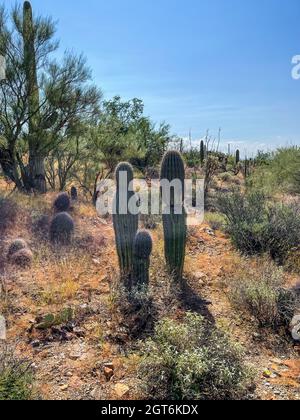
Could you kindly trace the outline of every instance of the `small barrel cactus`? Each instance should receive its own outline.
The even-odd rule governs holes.
[[[11,256],[11,262],[18,267],[26,269],[31,267],[33,259],[33,255],[31,251],[28,248],[24,248],[15,253]]]
[[[54,202],[54,207],[57,212],[65,212],[69,210],[70,208],[71,202],[70,204],[70,199],[67,193],[63,193],[59,194]]]
[[[51,222],[50,229],[50,238],[52,242],[57,243],[64,245],[70,244],[73,232],[74,232],[74,222],[71,216],[67,213],[63,212],[64,213],[59,213],[55,216],[53,218]]]
[[[153,247],[153,243],[151,235],[146,231],[139,231],[135,237],[134,248],[134,255],[133,286],[140,290],[147,289],[149,284],[149,276],[150,258],[152,251]]]
[[[9,259],[15,254],[21,250],[26,249],[28,249],[28,246],[25,240],[21,239],[15,239],[11,244],[8,250],[8,254],[7,255]]]
[[[167,264],[171,274],[178,280],[181,280],[184,266],[187,232],[186,213],[184,205],[184,193],[185,171],[183,159],[178,151],[171,151],[166,153],[163,159],[161,169],[161,181],[166,180],[170,182],[177,180],[179,180],[181,184],[181,191],[176,193],[174,189],[171,188],[170,203],[163,203],[169,207],[169,214],[163,214],[163,221],[165,245],[165,256]]]
[[[71,191],[71,197],[72,201],[77,201],[78,199],[78,193],[76,187],[72,186]]]
[[[131,213],[129,207],[130,200],[135,196],[134,192],[129,190],[134,177],[133,169],[129,163],[120,163],[117,168],[115,175],[117,188],[115,198],[115,210],[113,218],[114,230],[115,232],[116,246],[119,259],[120,271],[126,287],[130,288],[131,277],[133,266],[133,252],[134,242],[138,227],[139,216]],[[122,183],[122,175],[126,178],[126,182],[123,187]]]

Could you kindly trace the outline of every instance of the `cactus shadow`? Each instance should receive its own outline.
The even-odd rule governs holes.
[[[182,279],[180,286],[178,298],[180,303],[184,310],[197,313],[206,319],[210,324],[215,324],[215,319],[209,309],[211,302],[209,302],[197,294],[190,285],[186,279]]]

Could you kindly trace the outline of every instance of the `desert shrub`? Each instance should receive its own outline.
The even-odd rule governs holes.
[[[67,193],[62,193],[58,195],[54,202],[54,207],[57,212],[65,212],[69,210],[71,203],[70,204],[70,199]]]
[[[231,193],[218,195],[217,203],[219,210],[225,215],[227,227],[227,230],[235,246],[243,253],[248,255],[252,255],[266,251],[265,250],[263,238],[267,223],[267,216],[265,207],[266,203],[264,195],[258,192],[252,193],[246,196],[239,192],[236,191]]]
[[[220,176],[219,176],[221,181],[224,182],[231,182],[233,178],[233,175],[231,173],[227,172],[220,174]]]
[[[256,163],[261,166],[258,166],[249,180],[249,185],[255,189],[263,190],[265,193],[271,196],[277,192],[283,192],[300,193],[299,171],[300,163],[300,147],[289,147],[287,148],[283,148],[278,150],[272,154],[267,156],[267,158]]]
[[[10,261],[16,266],[22,268],[30,268],[32,264],[33,259],[33,255],[31,251],[29,249],[25,248],[26,249],[22,249],[15,253],[11,256]]]
[[[2,233],[6,231],[15,221],[17,216],[17,205],[11,200],[2,196],[0,196],[0,234],[2,231]]]
[[[31,231],[32,229],[33,234],[41,238],[45,238],[46,237],[49,230],[50,221],[50,217],[47,215],[39,215],[36,217],[32,218]]]
[[[208,223],[212,230],[216,231],[219,230],[224,230],[226,225],[226,223],[223,215],[219,213],[206,213],[205,217],[205,221]]]
[[[148,215],[141,215],[140,218],[143,228],[149,230],[154,230],[156,229],[158,224],[161,223],[161,219],[159,216],[150,214]]]
[[[34,378],[30,363],[27,360],[16,357],[11,349],[1,344],[0,351],[0,401],[15,400],[30,400],[34,399],[33,382]]]
[[[76,187],[72,186],[71,189],[71,198],[73,201],[77,201],[78,199],[78,192]]]
[[[28,248],[28,246],[25,240],[19,238],[19,239],[14,240],[9,247],[8,251],[8,255],[7,255],[9,259],[15,254],[20,251]]]
[[[232,303],[238,308],[248,313],[256,319],[260,327],[271,327],[276,329],[281,326],[288,325],[292,318],[299,303],[297,296],[294,290],[289,290],[284,288],[284,274],[283,270],[270,261],[266,260],[259,261],[259,266],[254,266],[248,261],[241,263],[237,269],[232,279],[230,279],[230,298]]]
[[[282,265],[286,263],[289,253],[295,251],[300,245],[300,210],[295,206],[290,207],[281,205],[276,205],[268,208],[268,223],[264,235],[264,242],[266,243],[266,247],[273,259]]]
[[[71,238],[74,231],[74,222],[71,216],[64,212],[58,214],[52,219],[50,227],[50,240],[55,243],[58,243],[67,245],[71,242]]]
[[[271,204],[267,202],[264,195],[259,192],[250,193],[245,195],[239,192],[231,193],[218,196],[218,209],[225,215],[227,226],[226,228],[236,248],[244,254],[249,255],[268,253],[280,264],[284,264],[290,251],[300,246],[300,211],[295,207],[278,204]]]
[[[230,343],[226,335],[211,326],[207,327],[206,323],[201,316],[194,314],[188,314],[182,324],[169,319],[162,320],[157,326],[153,338],[146,342],[144,350],[146,354],[140,367],[140,376],[144,380],[147,394],[149,398],[157,400],[213,400],[236,399],[245,397],[249,376],[249,370],[243,365],[241,350],[235,345]]]

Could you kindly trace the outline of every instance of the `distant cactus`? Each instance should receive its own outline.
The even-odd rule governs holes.
[[[26,249],[28,249],[28,246],[25,240],[21,239],[15,239],[11,244],[8,250],[8,252],[7,256],[9,259],[15,254],[21,250]]]
[[[201,165],[203,165],[205,158],[205,145],[203,139],[200,144],[200,159]]]
[[[128,163],[120,163],[117,168],[115,173],[117,189],[115,197],[115,213],[113,217],[113,222],[115,234],[117,253],[118,253],[121,276],[123,277],[126,287],[130,288],[131,277],[133,266],[133,252],[134,242],[138,227],[139,216],[131,214],[129,211],[129,202],[135,195],[134,191],[129,191],[129,187],[134,178],[133,169]],[[123,189],[120,182],[122,176],[128,177]],[[124,200],[120,199],[124,196]]]
[[[21,268],[30,268],[32,264],[33,259],[33,255],[31,251],[28,248],[24,248],[13,254],[10,259],[13,264]]]
[[[78,193],[76,187],[72,186],[71,191],[71,197],[72,201],[77,201],[78,199]]]
[[[60,213],[53,217],[50,227],[50,238],[52,242],[64,245],[70,244],[73,232],[74,232],[74,222],[72,218],[69,214],[65,213]]]
[[[161,180],[167,180],[171,182],[178,179],[181,183],[182,191],[180,192],[180,196],[176,195],[173,189],[171,191],[170,203],[163,203],[169,206],[170,204],[170,214],[163,214],[163,220],[165,244],[165,258],[170,271],[175,277],[177,280],[181,280],[184,266],[186,241],[187,236],[186,213],[184,206],[184,193],[185,171],[183,159],[179,153],[175,151],[171,151],[166,153],[163,159],[161,169]]]
[[[149,277],[150,257],[152,252],[153,244],[151,235],[146,231],[141,231],[136,234],[134,245],[134,265],[133,286],[140,290],[147,289],[149,284]]]
[[[65,212],[69,210],[70,208],[71,202],[70,204],[70,199],[67,193],[60,193],[54,202],[54,207],[57,212]]]
[[[236,152],[236,162],[235,162],[237,166],[239,164],[240,160],[240,152],[238,149]]]

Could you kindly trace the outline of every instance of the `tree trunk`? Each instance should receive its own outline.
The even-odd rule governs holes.
[[[44,156],[36,154],[30,156],[29,165],[31,178],[34,190],[39,193],[41,194],[45,194],[47,192],[46,183],[45,160]]]

